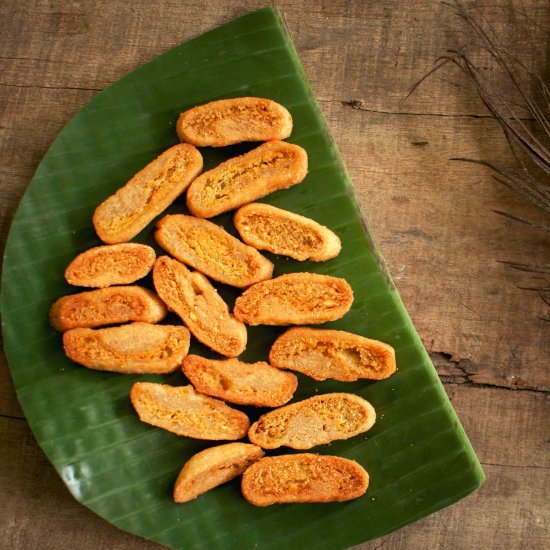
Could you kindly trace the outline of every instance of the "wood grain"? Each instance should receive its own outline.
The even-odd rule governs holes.
[[[284,13],[299,52],[397,286],[444,382],[489,477],[481,490],[456,505],[362,548],[541,548],[550,546],[548,529],[549,467],[548,452],[549,324],[538,318],[549,311],[537,294],[516,287],[543,285],[541,278],[508,269],[497,260],[544,263],[548,256],[548,239],[542,234],[491,212],[501,209],[543,221],[541,214],[496,183],[485,169],[448,160],[454,156],[470,156],[504,164],[512,162],[506,142],[467,81],[450,67],[428,81],[407,100],[406,91],[447,48],[460,46],[466,39],[462,25],[442,3],[435,1],[401,1],[286,0],[275,2]],[[151,58],[206,30],[266,4],[259,0],[213,2],[185,1],[31,1],[5,0],[0,11],[0,178],[0,245],[2,249],[18,202],[41,159],[62,127],[96,93]],[[0,546],[17,549],[100,548],[158,548],[153,544],[119,531],[74,501],[35,443],[16,400],[3,354],[0,367],[0,485],[5,502],[0,513]],[[486,3],[485,11],[506,48],[511,47],[529,67],[548,78],[550,12],[547,0],[501,0]]]

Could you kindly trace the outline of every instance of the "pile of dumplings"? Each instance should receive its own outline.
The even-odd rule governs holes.
[[[165,151],[96,208],[92,224],[104,245],[79,253],[64,273],[68,284],[95,289],[60,297],[50,308],[51,325],[62,334],[65,353],[74,362],[91,369],[129,374],[167,374],[181,368],[190,384],[181,386],[143,382],[134,383],[129,397],[141,421],[182,436],[213,441],[234,441],[203,450],[186,462],[174,485],[174,501],[184,503],[242,474],[242,496],[258,507],[276,503],[344,501],[359,497],[368,489],[369,475],[359,463],[341,457],[304,453],[266,457],[264,451],[284,447],[301,450],[362,434],[374,425],[377,413],[369,402],[352,393],[328,393],[287,405],[299,384],[294,371],[317,380],[385,379],[396,371],[395,351],[388,344],[343,331],[305,327],[343,318],[353,304],[353,290],[344,278],[301,271],[274,277],[274,264],[260,250],[302,261],[326,262],[340,254],[341,240],[331,229],[301,215],[255,201],[271,193],[299,184],[307,176],[308,160],[305,149],[285,141],[292,133],[292,117],[285,107],[269,99],[244,97],[211,102],[188,110],[179,117],[176,129],[181,142]],[[291,325],[271,346],[268,362],[244,363],[237,358],[247,347],[247,325]],[[203,173],[203,158],[197,147],[221,147],[244,142],[264,143]],[[155,241],[168,254],[158,257],[151,246],[129,242],[185,192],[187,213],[163,216],[155,227]],[[212,281],[244,289],[231,312]],[[208,218],[233,210],[238,239]],[[188,354],[192,336],[222,357],[216,360]],[[227,404],[273,408],[251,425],[246,413]],[[133,283],[151,273],[155,292]],[[159,324],[170,311],[175,313],[183,324]],[[234,442],[247,436],[250,443]]]

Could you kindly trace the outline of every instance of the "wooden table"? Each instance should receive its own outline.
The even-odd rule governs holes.
[[[483,488],[454,506],[361,548],[454,549],[550,548],[549,515],[550,464],[548,407],[550,323],[539,319],[550,312],[537,293],[517,288],[545,284],[541,277],[508,268],[497,260],[548,264],[548,243],[544,233],[496,215],[492,210],[503,210],[542,221],[544,216],[498,183],[482,167],[449,161],[450,156],[469,156],[508,165],[511,155],[500,128],[488,114],[468,81],[450,67],[424,84],[414,96],[404,99],[409,86],[430,68],[435,57],[464,41],[463,26],[447,7],[436,1],[325,1],[287,0],[277,2],[285,15],[300,54],[398,288],[485,469],[487,481]],[[181,42],[265,4],[262,0],[185,1],[56,1],[4,0],[0,9],[0,107],[1,241],[3,247],[17,204],[40,161],[58,132],[90,98],[126,73]],[[74,501],[38,447],[18,405],[4,358],[0,373],[0,547],[20,550],[159,548],[154,544],[121,532]],[[497,1],[485,11],[502,40],[548,80],[548,42],[550,15],[548,0]],[[523,9],[531,22],[523,21]]]

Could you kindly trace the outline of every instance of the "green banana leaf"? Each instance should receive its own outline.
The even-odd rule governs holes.
[[[484,474],[372,240],[345,168],[316,102],[281,16],[275,9],[262,9],[230,22],[172,50],[125,77],[91,100],[62,131],[41,163],[17,211],[5,250],[1,302],[5,347],[19,399],[38,442],[76,499],[119,528],[173,548],[238,549],[342,548],[388,533],[455,502],[482,484]],[[346,277],[355,292],[354,308],[342,319],[324,326],[354,332],[390,343],[396,350],[399,371],[388,380],[377,382],[319,382],[300,376],[295,400],[330,391],[351,391],[369,400],[377,410],[379,420],[368,434],[316,448],[316,452],[352,458],[367,468],[372,482],[365,496],[347,503],[277,505],[266,508],[253,507],[241,497],[238,479],[185,504],[177,505],[171,499],[173,483],[186,459],[212,444],[180,437],[139,422],[127,396],[135,380],[164,380],[161,376],[128,376],[91,371],[73,364],[64,356],[60,336],[48,324],[48,308],[57,297],[77,291],[64,282],[63,271],[74,255],[100,243],[90,221],[95,207],[162,151],[177,142],[174,126],[180,111],[215,99],[247,95],[269,97],[285,105],[292,113],[295,128],[290,140],[307,149],[311,170],[302,184],[266,197],[265,202],[305,215],[333,229],[342,238],[343,250],[337,258],[325,263],[303,263],[267,255],[275,262],[275,275],[300,270]],[[257,327],[249,328],[249,345],[242,360],[266,360],[270,345],[283,328]],[[253,146],[249,145],[203,150],[206,169]],[[153,244],[153,223],[135,239]],[[229,214],[214,219],[235,234]],[[185,383],[180,372],[163,378],[172,385]],[[224,287],[221,294],[232,304],[238,292]],[[168,211],[184,212],[184,200],[180,197]],[[252,420],[265,411],[245,408]],[[208,353],[195,342],[192,352]]]

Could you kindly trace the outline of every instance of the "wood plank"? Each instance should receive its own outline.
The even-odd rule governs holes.
[[[514,468],[526,468],[550,469],[550,425],[548,421],[550,409],[550,395],[541,392],[508,390],[453,384],[446,384],[445,389],[476,452],[481,463],[485,466],[500,466]]]
[[[455,550],[487,549],[510,550],[547,548],[550,543],[550,536],[547,528],[550,517],[547,504],[549,496],[547,488],[550,483],[550,470],[546,469],[540,471],[533,468],[496,467],[488,465],[484,467],[488,478],[482,489],[459,502],[450,508],[430,516],[391,535],[366,544],[357,546],[356,550],[398,549],[419,550],[442,548],[451,548]]]
[[[0,175],[18,179],[14,184],[7,187],[3,186],[0,192],[0,205],[8,204],[12,206],[20,197],[16,193],[22,191],[55,138],[65,125],[96,93],[84,90],[56,89],[26,87],[4,88],[0,87],[0,102],[3,119],[1,133],[0,149],[2,156],[0,163]]]
[[[309,6],[305,17],[303,0],[284,0],[275,2],[285,15],[308,73],[321,98],[360,101],[369,109],[378,111],[456,114],[486,114],[485,110],[469,86],[449,68],[417,94],[405,101],[406,91],[447,48],[458,48],[467,42],[462,22],[442,3],[431,0],[404,3],[397,0],[389,1],[351,2],[344,0],[324,0]],[[13,16],[3,18],[0,57],[4,64],[0,82],[5,86],[40,86],[66,88],[102,89],[139,65],[172,47],[232,18],[265,5],[262,0],[232,0],[206,5],[196,0],[183,3],[141,0],[133,2],[131,8],[122,3],[105,0],[68,5],[61,0],[35,2],[36,7],[14,0],[7,0],[5,11]],[[550,27],[550,14],[546,0],[531,0],[525,5],[519,0],[504,2],[490,2],[483,13],[490,17],[505,47],[513,45],[515,52],[525,58],[529,67],[540,69],[545,64],[545,49],[535,46],[538,37],[544,37]],[[524,8],[528,15],[527,34],[522,26]]]
[[[398,532],[358,547],[363,550],[373,550],[380,547],[413,549],[438,548],[468,549],[473,548],[544,548],[550,545],[548,497],[550,482],[550,466],[548,412],[548,397],[539,392],[481,388],[450,384],[447,390],[485,469],[487,481],[480,490],[462,501]],[[76,502],[71,496],[37,445],[25,421],[0,418],[0,485],[3,489],[3,507],[0,516],[0,539],[7,548],[54,550],[61,548],[77,548],[84,550],[131,548],[147,550],[160,547],[118,530]]]
[[[548,505],[550,494],[550,426],[548,422],[550,397],[540,392],[506,390],[453,384],[446,384],[446,390],[473,445],[483,466],[487,479],[481,489],[452,506],[386,537],[359,546],[356,550],[375,550],[379,548],[417,550],[436,548],[450,548],[460,550],[499,548],[513,550],[521,548],[547,548],[550,544],[550,509]]]
[[[496,260],[542,261],[548,253],[548,241],[538,232],[491,214],[495,208],[542,220],[542,216],[493,181],[489,173],[479,167],[450,162],[449,157],[463,155],[504,163],[511,161],[508,146],[467,81],[450,68],[426,82],[409,100],[404,98],[407,89],[445,49],[465,43],[463,28],[441,2],[425,0],[415,2],[322,0],[305,6],[303,0],[278,0],[308,74],[346,162],[362,204],[403,299],[444,381],[454,405],[486,469],[488,480],[481,490],[450,508],[361,548],[549,548],[548,395],[549,386],[547,325],[537,317],[549,313],[537,295],[516,287],[541,284],[540,278],[507,269]],[[80,3],[5,0],[0,21],[0,176],[0,250],[19,200],[36,167],[61,128],[97,92],[146,61],[189,38],[265,4],[262,0],[228,0],[218,3],[137,0],[131,3],[96,0]],[[0,538],[9,548],[154,548],[158,546],[121,532],[74,501],[36,444],[25,421],[9,418],[22,416],[3,355],[0,361],[0,485],[7,498],[0,516]],[[486,10],[505,47],[511,47],[534,70],[549,78],[546,46],[550,28],[548,0],[486,0]],[[514,392],[479,385],[540,390]],[[523,11],[529,16],[527,27],[523,26]]]
[[[448,160],[454,156],[481,158],[505,165],[510,157],[505,138],[495,122],[490,119],[400,116],[359,111],[331,102],[321,104],[333,134],[339,146],[374,234],[416,327],[430,352],[444,354],[463,367],[472,381],[509,387],[550,388],[548,323],[539,319],[549,310],[537,294],[516,287],[541,285],[543,278],[513,270],[497,262],[503,260],[542,264],[548,255],[548,235],[495,214],[492,210],[504,210],[544,222],[544,217],[491,177],[488,171],[476,166]]]

